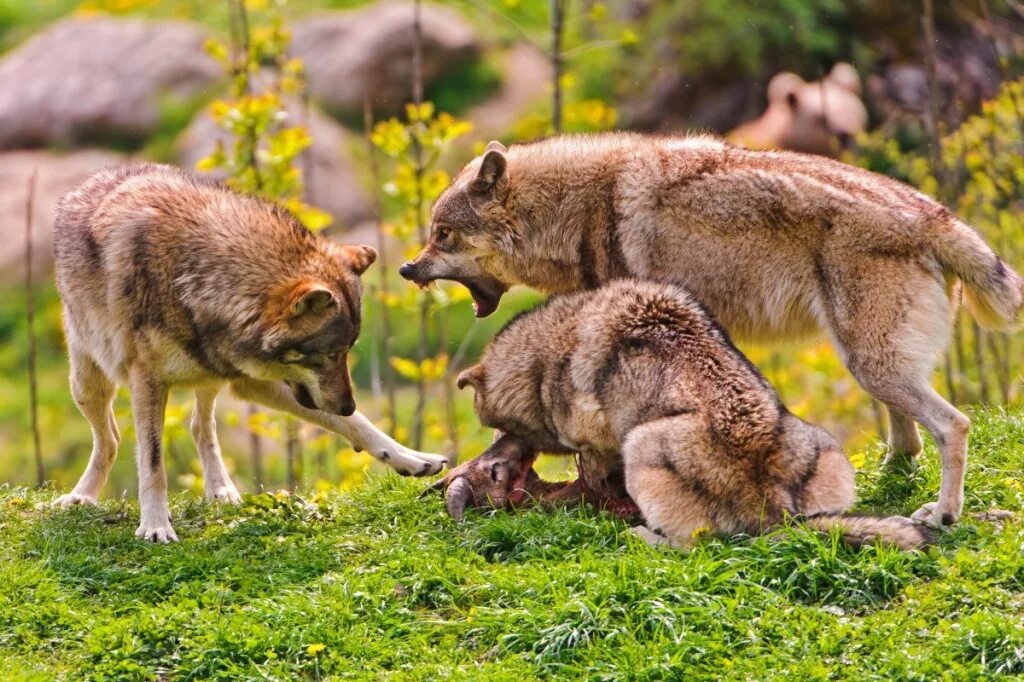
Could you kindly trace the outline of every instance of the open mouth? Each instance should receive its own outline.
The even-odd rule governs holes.
[[[508,288],[505,284],[496,278],[487,275],[473,278],[453,277],[449,278],[441,277],[435,279],[447,279],[458,283],[466,287],[469,291],[473,300],[474,311],[477,318],[483,318],[488,316],[496,310],[500,302],[502,296]],[[434,279],[418,281],[415,283],[422,288],[426,288]]]
[[[298,403],[303,407],[308,409],[317,410],[319,408],[314,401],[308,389],[304,384],[288,382],[291,389]]]

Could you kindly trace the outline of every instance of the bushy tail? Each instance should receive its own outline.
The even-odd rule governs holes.
[[[836,528],[842,532],[844,540],[852,546],[857,547],[873,543],[877,540],[897,547],[902,550],[918,549],[935,541],[934,533],[927,527],[916,523],[909,518],[897,516],[889,517],[878,517],[836,514],[812,516],[805,521],[810,527],[827,532]]]
[[[1024,304],[1024,280],[1000,259],[982,238],[966,224],[954,218],[950,222],[943,221],[932,242],[936,258],[945,271],[958,277],[964,284],[966,303],[971,313],[981,326],[994,330],[1007,330],[1018,326],[1021,309]]]

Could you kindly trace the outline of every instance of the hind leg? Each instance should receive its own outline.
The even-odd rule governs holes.
[[[962,509],[969,420],[946,401],[931,386],[929,380],[935,364],[948,343],[952,308],[945,283],[937,273],[930,272],[920,265],[895,259],[876,258],[866,261],[847,260],[823,274],[823,295],[826,300],[831,330],[851,372],[867,391],[886,404],[892,414],[898,415],[892,443],[906,447],[917,447],[918,440],[911,435],[910,420],[920,423],[931,433],[941,450],[942,481],[937,502],[923,507],[915,513],[914,518],[932,524],[953,524],[959,519]]]
[[[629,433],[623,444],[626,489],[644,517],[646,525],[632,531],[651,544],[665,544],[681,549],[690,548],[699,532],[715,529],[707,499],[708,489],[697,474],[702,459],[709,458],[710,452],[704,428],[689,418],[675,417],[641,425]]]
[[[906,468],[913,466],[917,456],[923,451],[923,442],[914,419],[887,405],[887,410],[889,417],[889,434],[888,441],[889,451],[884,460],[883,465],[893,468],[901,467]]]
[[[215,413],[215,402],[221,386],[205,386],[195,390],[195,405],[190,424],[191,433],[199,455],[204,477],[204,486],[205,496],[212,500],[236,503],[241,501],[240,494],[230,478],[223,461],[216,430]]]
[[[116,458],[120,437],[113,411],[113,403],[115,395],[115,385],[89,356],[72,350],[70,355],[71,369],[71,391],[78,408],[88,421],[92,430],[93,446],[87,467],[71,492],[57,498],[54,504],[61,506],[80,504],[95,504]]]
[[[157,542],[166,543],[179,540],[171,526],[167,489],[167,482],[163,459],[162,444],[163,427],[168,393],[167,386],[155,377],[144,372],[139,366],[130,368],[129,379],[136,436],[136,455],[139,477],[139,497],[141,517],[140,525],[136,531],[136,536]]]

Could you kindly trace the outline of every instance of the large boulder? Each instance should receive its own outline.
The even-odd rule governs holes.
[[[97,150],[84,150],[66,154],[37,150],[0,153],[0,242],[7,245],[0,253],[0,283],[20,282],[24,272],[24,238],[27,191],[32,173],[37,172],[36,188],[33,206],[33,257],[34,271],[41,274],[48,272],[52,264],[53,213],[56,204],[63,194],[100,168],[122,162],[122,157],[109,152]]]
[[[380,115],[397,114],[412,97],[411,82],[413,32],[413,4],[408,2],[383,2],[356,10],[315,15],[293,23],[292,53],[304,61],[310,91],[323,105],[334,112],[349,116],[361,116],[367,94],[371,96],[375,111]],[[480,42],[473,28],[455,11],[426,3],[422,8],[423,66],[424,87],[428,86],[447,70],[472,61],[481,53]]]
[[[220,79],[220,66],[203,51],[204,33],[185,22],[169,21],[152,22],[139,19],[97,18],[64,20],[34,36],[0,60],[0,150],[53,145],[73,145],[92,140],[119,139],[142,139],[153,133],[159,124],[161,97],[167,95],[185,99],[193,97]]]
[[[354,161],[350,154],[351,145],[360,143],[330,118],[314,107],[303,108],[295,101],[288,103],[288,123],[305,125],[312,138],[312,144],[299,156],[298,165],[303,171],[305,183],[304,201],[330,213],[334,219],[333,228],[343,230],[372,217],[372,206],[359,181]],[[185,168],[194,168],[197,161],[212,152],[218,139],[228,145],[228,134],[218,127],[206,111],[202,111],[193,120],[178,141],[178,160]]]

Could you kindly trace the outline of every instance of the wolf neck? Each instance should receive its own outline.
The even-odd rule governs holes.
[[[593,289],[612,279],[630,275],[619,241],[617,204],[618,186],[618,162],[624,152],[617,149],[614,154],[573,154],[566,160],[558,161],[545,154],[541,159],[530,158],[534,154],[510,157],[510,173],[519,214],[526,231],[512,256],[509,270],[515,274],[515,281],[550,294]]]

